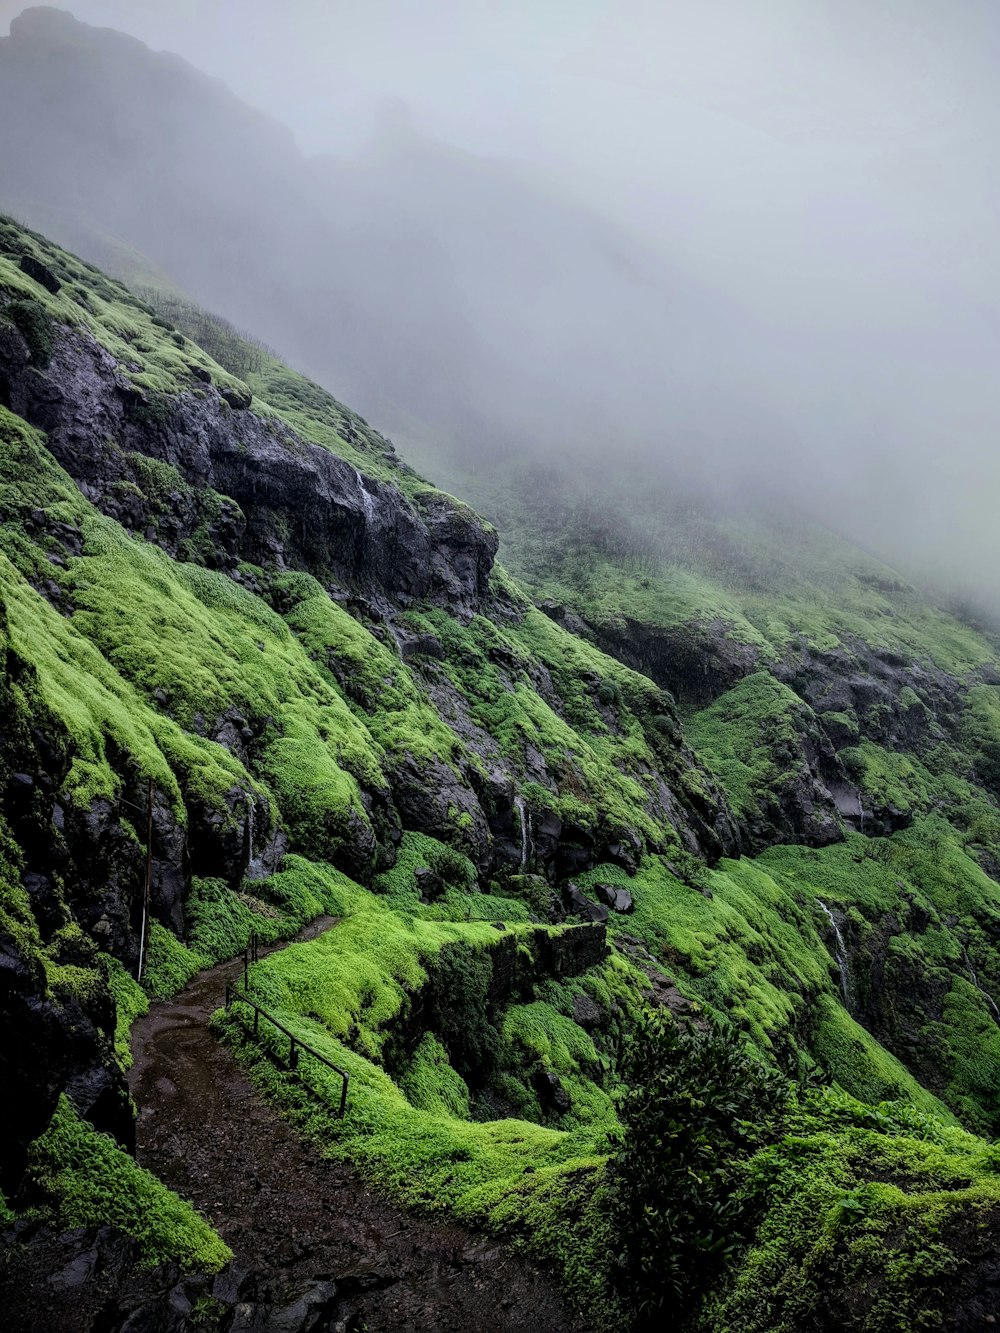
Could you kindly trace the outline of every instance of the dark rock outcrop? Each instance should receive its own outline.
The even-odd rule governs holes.
[[[50,450],[98,507],[122,516],[117,494],[125,481],[143,493],[143,475],[128,455],[147,456],[174,468],[183,487],[224,496],[233,508],[210,543],[230,560],[300,568],[347,585],[372,588],[382,600],[422,598],[442,603],[459,615],[472,615],[481,605],[497,548],[497,535],[464,507],[430,490],[419,511],[396,487],[364,475],[329,450],[301,439],[289,426],[255,415],[241,397],[236,405],[210,387],[157,400],[132,386],[107,351],[84,332],[59,330],[48,366],[43,371],[26,360],[23,344],[8,333],[0,342],[0,368],[12,410],[48,433]],[[169,533],[170,542],[196,534],[182,529]],[[132,517],[137,526],[143,517],[140,508]],[[174,523],[185,519],[182,505]]]
[[[540,1068],[533,1073],[532,1083],[543,1110],[565,1115],[571,1108],[571,1098],[556,1072]]]
[[[19,266],[20,270],[52,294],[57,294],[61,288],[61,283],[54,273],[45,265],[30,254],[26,253],[21,256]]]

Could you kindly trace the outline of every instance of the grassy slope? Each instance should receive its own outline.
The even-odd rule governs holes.
[[[493,520],[501,534],[501,557],[538,600],[548,596],[577,609],[594,624],[623,625],[627,619],[656,628],[719,620],[733,639],[758,647],[765,665],[799,643],[828,652],[853,636],[878,649],[896,651],[907,660],[926,660],[959,677],[996,657],[995,647],[906,581],[898,572],[815,521],[797,520],[786,511],[755,514],[666,483],[656,477],[573,468],[544,470],[515,458],[496,471],[467,472],[454,460],[423,450],[427,468],[468,498]]]
[[[528,932],[526,899],[460,875],[436,904],[421,903],[412,873],[440,853],[433,840],[407,834],[396,870],[365,891],[328,867],[351,816],[361,818],[359,783],[378,788],[405,755],[452,765],[477,759],[432,707],[413,673],[306,575],[257,573],[279,594],[285,614],[199,565],[176,563],[97,514],[46,452],[43,439],[0,408],[0,500],[7,516],[0,550],[5,642],[35,668],[22,690],[24,711],[45,707],[61,724],[74,754],[67,793],[81,804],[122,789],[124,769],[154,778],[184,822],[195,797],[231,820],[231,791],[262,796],[290,830],[295,854],[266,885],[246,884],[238,895],[211,879],[194,884],[187,942],[156,930],[147,984],[154,994],[176,989],[197,966],[238,950],[251,928],[284,935],[321,909],[347,917],[335,933],[262,963],[256,980],[288,1023],[352,1072],[351,1114],[343,1125],[333,1119],[320,1073],[312,1095],[229,1029],[259,1081],[308,1129],[410,1201],[528,1237],[537,1251],[559,1259],[577,1295],[603,1302],[602,1164],[616,1121],[601,1050],[571,1019],[573,995],[583,992],[628,1016],[646,982],[626,952],[571,984],[548,984],[508,1010],[495,1039],[495,1086],[522,1118],[487,1122],[440,1037],[429,1033],[393,1077],[380,1064],[387,1033],[450,944],[480,956],[497,934],[487,920]],[[679,864],[673,831],[651,825],[642,777],[657,761],[651,720],[665,709],[657,688],[533,611],[503,627],[482,617],[465,626],[425,607],[412,620],[444,645],[443,671],[483,729],[509,754],[525,741],[567,765],[563,791],[528,793],[568,817],[641,830],[652,850],[635,878],[602,866],[578,883],[627,882],[637,908],[626,924],[694,1002],[731,1018],[759,1048],[801,1075],[817,1068],[868,1104],[891,1098],[934,1118],[828,1100],[816,1103],[798,1138],[751,1168],[768,1181],[774,1207],[725,1301],[726,1326],[750,1330],[787,1316],[760,1304],[776,1263],[796,1263],[795,1300],[816,1299],[810,1259],[834,1222],[856,1266],[901,1211],[915,1246],[944,1215],[966,1218],[993,1201],[985,1145],[954,1128],[954,1117],[995,1132],[998,1031],[983,994],[961,976],[965,949],[984,984],[1000,986],[992,931],[998,891],[974,858],[1000,843],[995,804],[964,775],[963,754],[901,759],[861,742],[856,763],[866,788],[890,787],[920,808],[915,826],[889,840],[858,837],[823,851],[785,847],[710,871]],[[669,569],[631,571],[595,556],[561,560],[526,543],[514,512],[512,554],[539,592],[567,596],[592,614],[670,624],[721,617],[768,659],[798,636],[825,648],[854,632],[962,675],[993,656],[989,645],[855,553],[813,536],[792,572],[760,534],[744,536],[721,557],[712,542],[680,544]],[[948,987],[945,1017],[934,1033],[942,1078],[937,1097],[851,1017],[842,1002],[819,899],[842,910],[859,947],[884,913],[908,904],[914,924],[894,936],[892,964],[937,970]],[[88,328],[150,396],[197,388],[188,367],[197,363],[223,384],[227,373],[120,288],[78,261],[7,228],[4,246],[26,245],[61,273],[64,289],[53,298],[0,257],[0,287],[52,319]],[[384,442],[326,394],[265,355],[248,377],[261,411],[281,414],[296,430],[420,499],[429,488],[385,454]],[[760,771],[752,742],[733,736],[747,715],[787,723],[781,688],[761,682],[764,701],[696,719],[693,732],[738,806],[782,774]],[[49,974],[51,988],[90,984],[41,944],[17,877],[17,850],[6,854],[2,911]],[[264,738],[251,770],[192,729],[194,714],[239,707]],[[986,765],[1000,744],[995,687],[979,686],[970,701],[965,754]],[[76,1195],[84,1158],[66,1134],[38,1147],[36,1160],[67,1201]],[[81,527],[84,553],[58,565],[28,520],[33,508]],[[541,1106],[526,1070],[556,1071],[572,1094],[572,1113],[559,1123]],[[36,591],[42,575],[59,585],[70,614],[60,614]],[[143,1000],[111,969],[121,1013],[136,1012]],[[928,1140],[957,1163],[923,1171]],[[541,663],[555,686],[555,708],[532,684]],[[514,662],[515,690],[500,688],[497,659]],[[904,1258],[886,1292],[901,1299],[906,1279]],[[609,725],[600,687],[617,703]]]

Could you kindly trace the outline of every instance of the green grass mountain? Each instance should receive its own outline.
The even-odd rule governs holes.
[[[131,1160],[135,1121],[124,1078],[130,1021],[209,963],[237,955],[251,935],[286,939],[321,911],[340,918],[336,928],[258,963],[252,985],[287,1027],[351,1073],[348,1116],[338,1119],[339,1081],[320,1072],[293,1078],[265,1033],[254,1041],[231,1016],[218,1022],[257,1084],[327,1154],[353,1162],[394,1197],[514,1240],[553,1267],[593,1327],[619,1327],[631,1314],[619,1263],[634,1239],[615,1228],[622,1048],[650,1005],[698,1028],[717,1025],[789,1084],[781,1131],[725,1165],[742,1221],[686,1311],[693,1327],[716,1330],[979,1328],[991,1302],[1000,1196],[995,1140],[1000,1120],[1000,654],[987,632],[940,607],[888,567],[807,521],[766,522],[690,505],[662,513],[541,485],[529,472],[465,491],[497,524],[422,480],[375,428],[268,352],[174,295],[141,297],[36,234],[5,220],[0,225],[0,703],[0,1022],[9,1129],[0,1174],[8,1211],[58,1229],[109,1223],[137,1240],[148,1262],[218,1270],[229,1253],[207,1221]],[[148,798],[152,797],[152,922],[140,985]]]

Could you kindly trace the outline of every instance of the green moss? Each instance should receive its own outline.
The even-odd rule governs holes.
[[[427,1032],[399,1080],[399,1086],[413,1106],[429,1112],[468,1120],[470,1113],[469,1087],[451,1065],[445,1048],[434,1034]]]
[[[175,1260],[185,1271],[216,1272],[233,1257],[230,1250],[205,1220],[117,1146],[112,1139],[80,1120],[65,1097],[61,1097],[49,1128],[32,1146],[28,1170],[32,1186],[48,1198],[42,1214],[57,1229],[111,1225],[138,1241],[143,1258],[150,1265]]]
[[[146,993],[136,980],[128,973],[117,959],[105,955],[104,964],[107,983],[115,1002],[116,1025],[114,1039],[116,1057],[121,1068],[127,1070],[132,1064],[130,1034],[132,1025],[137,1018],[148,1012],[149,1002]]]
[[[169,931],[154,920],[149,926],[147,950],[143,971],[142,983],[148,995],[156,1000],[166,998],[182,989],[193,976],[208,963],[204,956],[188,948]]]
[[[957,1281],[970,1259],[987,1252],[989,1225],[1000,1209],[1000,1184],[993,1150],[981,1141],[923,1118],[904,1105],[887,1104],[876,1109],[827,1094],[805,1099],[791,1135],[753,1158],[746,1169],[745,1193],[764,1213],[746,1254],[723,1290],[707,1302],[697,1326],[705,1330],[726,1328],[735,1333],[788,1333],[817,1323],[867,1333],[901,1333],[908,1329],[940,1327],[952,1306]],[[861,1303],[851,1299],[854,1292],[866,1293]]]
[[[53,348],[53,320],[40,304],[32,300],[22,299],[10,303],[1,311],[15,326],[21,334],[27,346],[33,363],[42,368],[48,365]]]
[[[816,715],[787,687],[765,672],[756,672],[743,680],[709,707],[687,719],[686,727],[687,738],[722,786],[739,815],[761,817],[774,812],[784,789],[795,781],[804,765],[801,756],[803,739],[816,735]]]

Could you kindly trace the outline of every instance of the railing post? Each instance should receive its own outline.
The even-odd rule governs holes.
[[[295,1039],[290,1037],[289,1065],[289,1069],[293,1070],[297,1069],[298,1063],[298,1053]]]
[[[344,1118],[346,1107],[348,1084],[348,1077],[344,1074],[342,1082],[342,1090],[340,1108],[340,1118]]]

